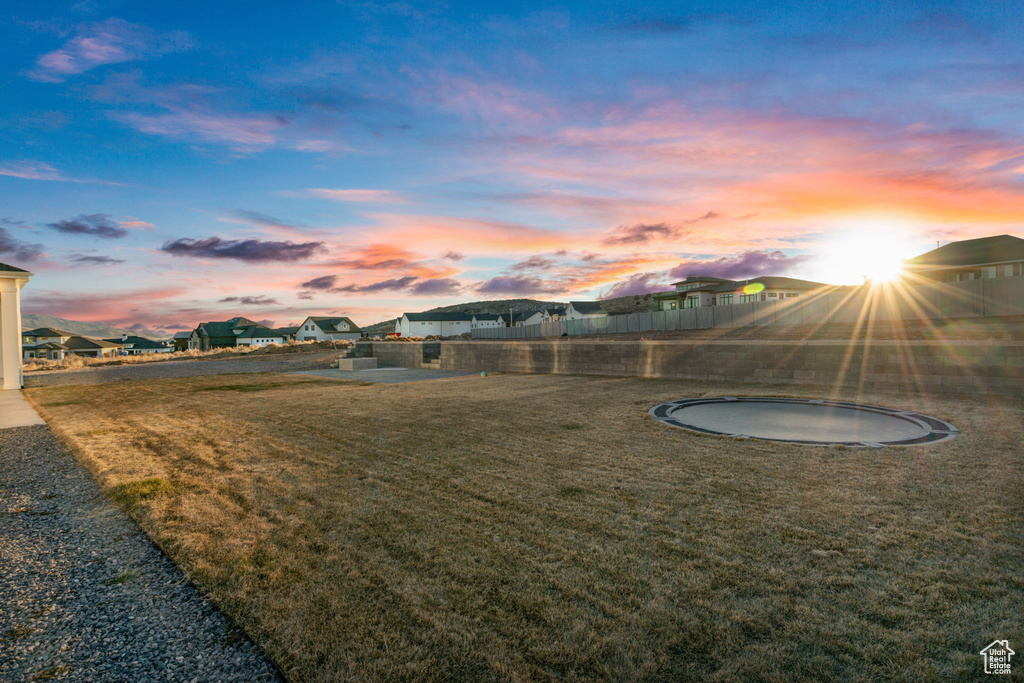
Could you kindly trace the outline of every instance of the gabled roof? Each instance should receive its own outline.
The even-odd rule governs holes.
[[[361,332],[361,330],[350,318],[342,316],[333,317],[321,316],[311,316],[306,318],[311,321],[325,333],[334,332],[338,332],[335,326],[342,322],[347,322],[349,326],[349,330],[344,330],[347,332]]]
[[[29,271],[12,266],[0,262],[0,272],[21,273],[29,274]]]
[[[256,322],[243,317],[236,317],[219,323],[215,321],[200,323],[196,329],[210,337],[234,337],[233,329],[241,327],[252,326],[259,326]]]
[[[72,333],[52,328],[38,328],[28,331],[22,332],[22,336],[53,337],[67,337],[74,336]]]
[[[497,321],[499,316],[496,314],[473,314],[472,318],[479,321]]]
[[[403,313],[403,317],[406,317],[409,321],[420,322],[468,322],[472,320],[471,316],[463,312],[436,312],[432,313]]]
[[[552,316],[557,315],[561,316],[565,314],[567,306],[560,306],[558,307],[548,307],[543,310],[547,315]]]
[[[72,350],[79,349],[114,348],[121,348],[121,344],[109,342],[101,339],[94,339],[81,336],[72,336],[64,343],[67,348]]]
[[[58,349],[65,350],[69,348],[63,344],[56,342],[42,342],[34,345],[23,346],[24,350]]]
[[[518,311],[520,312],[503,313],[499,314],[500,319],[505,320],[511,317],[511,322],[518,322],[527,320],[532,317],[541,313],[540,311]]]
[[[716,287],[714,291],[723,292],[732,292],[737,291],[751,284],[762,284],[766,290],[777,289],[807,290],[830,287],[828,284],[780,276],[763,276],[741,281],[728,281]]]
[[[113,338],[103,340],[105,341],[123,345],[132,345],[133,348],[140,349],[148,348],[157,349],[167,348],[168,344],[156,341],[144,337],[134,336],[127,336],[127,339]]]
[[[287,327],[277,328],[278,332],[280,332],[287,335],[291,335],[297,333],[301,326],[295,326],[293,327]]]
[[[578,312],[582,314],[595,313],[603,313],[606,312],[602,309],[601,302],[593,301],[570,301],[570,305]]]
[[[685,279],[679,282],[671,283],[672,286],[676,286],[682,284],[697,282],[726,283],[735,281],[711,276],[693,275],[688,275]]]
[[[248,325],[243,327],[240,332],[234,333],[236,338],[241,339],[266,338],[281,338],[288,335],[277,330],[258,325]],[[239,330],[238,325],[233,330]]]
[[[182,331],[174,333],[173,339],[188,339],[191,337],[192,331]]]
[[[1008,235],[997,235],[988,237],[952,242],[910,259],[905,262],[910,267],[915,270],[934,268],[981,265],[1024,260],[1024,239]]]

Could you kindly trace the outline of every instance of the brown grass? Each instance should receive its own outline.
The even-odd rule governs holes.
[[[911,408],[955,422],[965,432],[952,442],[929,446],[879,449],[818,448],[704,436],[666,427],[645,413],[663,400],[707,394],[769,394],[772,388],[658,380],[502,375],[394,385],[360,385],[267,374],[159,381],[27,390],[104,486],[219,605],[262,645],[292,680],[673,680],[972,679],[982,670],[977,651],[996,638],[1024,643],[1024,496],[1024,402],[1007,399],[863,396],[866,402]],[[816,395],[810,388],[786,387],[786,395]]]
[[[182,360],[212,360],[253,355],[258,356],[346,349],[352,345],[352,341],[340,340],[335,342],[325,341],[296,342],[292,341],[282,345],[270,344],[261,347],[243,346],[218,348],[206,351],[193,350],[121,356],[119,355],[96,358],[74,355],[70,355],[61,360],[35,359],[25,361],[22,366],[23,371],[28,372],[75,369]]]

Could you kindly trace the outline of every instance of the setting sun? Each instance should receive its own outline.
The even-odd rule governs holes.
[[[852,230],[838,236],[827,245],[819,264],[821,275],[826,281],[842,284],[882,283],[894,281],[902,274],[904,260],[920,251],[904,232],[897,228],[874,227],[869,230]]]

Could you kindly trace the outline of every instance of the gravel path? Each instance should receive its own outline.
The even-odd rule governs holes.
[[[24,378],[25,388],[91,384],[101,384],[129,380],[146,380],[224,374],[267,372],[288,372],[328,368],[330,362],[341,354],[341,349],[313,353],[274,354],[246,357],[209,360],[192,360],[153,362],[72,370],[56,370],[26,373]]]
[[[281,681],[266,657],[216,609],[122,511],[101,496],[99,487],[46,426],[0,429],[0,664],[0,681]]]

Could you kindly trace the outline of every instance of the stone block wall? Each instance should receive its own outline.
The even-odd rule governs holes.
[[[781,341],[649,341],[575,341],[562,339],[549,341],[478,341],[441,343],[441,368],[456,370],[678,378],[782,384],[798,384],[906,391],[1024,396],[1024,342],[964,341],[951,344],[927,341],[854,343],[842,341],[793,342]],[[415,350],[419,343],[375,343],[373,352],[381,364],[424,368],[423,351]]]

